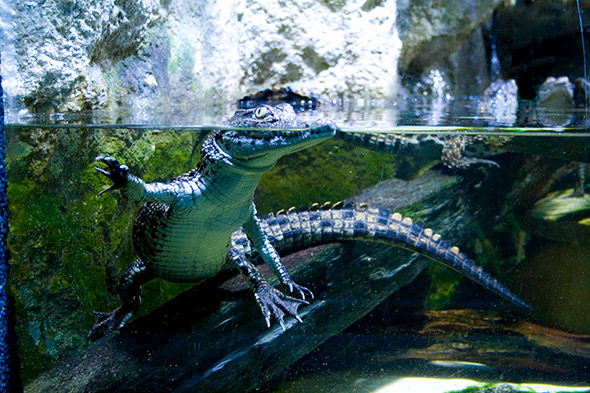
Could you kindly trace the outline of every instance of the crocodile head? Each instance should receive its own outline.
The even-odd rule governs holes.
[[[282,156],[304,149],[321,142],[326,139],[334,136],[337,128],[333,122],[328,120],[320,120],[310,125],[300,119],[289,104],[280,104],[276,106],[262,105],[252,109],[239,110],[225,123],[229,126],[238,128],[234,130],[225,130],[218,133],[216,141],[219,147],[235,159],[257,166],[273,165]]]

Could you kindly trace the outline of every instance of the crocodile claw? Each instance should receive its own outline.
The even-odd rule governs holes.
[[[121,329],[129,320],[132,316],[132,313],[123,311],[121,307],[116,309],[109,313],[103,313],[94,311],[95,316],[97,316],[97,320],[89,333],[89,338],[91,341],[95,341],[112,332]]]
[[[293,282],[291,282],[287,284],[289,288],[289,291],[292,292],[295,290],[300,294],[301,298],[301,299],[305,301],[306,296],[305,295],[306,293],[311,297],[309,298],[314,299],[314,295],[313,295],[312,291],[305,287],[299,285]]]
[[[307,301],[290,297],[284,294],[268,284],[265,284],[258,287],[255,292],[255,298],[262,312],[268,327],[271,325],[271,317],[275,317],[283,329],[285,331],[284,316],[287,315],[291,316],[301,322],[303,322],[297,313],[297,308],[303,304],[309,304]]]
[[[499,168],[500,166],[498,163],[492,160],[483,159],[467,157],[463,157],[455,166],[458,168],[462,169],[471,167],[477,165],[481,165],[494,166]]]
[[[94,311],[94,315],[98,318],[97,319],[88,336],[91,341],[95,341],[111,332],[115,330],[116,321],[115,320],[115,315],[117,310],[112,311],[114,312],[108,313],[103,313]]]
[[[99,196],[109,191],[110,191],[115,189],[118,188],[113,185],[112,185],[107,188],[100,191],[98,193]],[[98,170],[100,168],[94,168]]]
[[[112,190],[123,187],[127,182],[127,176],[129,169],[126,165],[118,163],[118,160],[112,157],[104,156],[99,156],[95,159],[104,162],[108,167],[109,171],[103,169],[95,166],[95,170],[109,178],[113,183],[110,187],[99,192],[99,195]]]

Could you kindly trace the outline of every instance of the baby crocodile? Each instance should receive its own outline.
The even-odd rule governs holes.
[[[419,252],[456,269],[492,291],[525,308],[530,307],[447,242],[432,231],[386,210],[337,206],[309,211],[291,211],[265,219],[258,218],[253,200],[254,193],[262,175],[273,167],[281,156],[310,147],[334,136],[339,131],[331,120],[319,120],[310,126],[298,118],[290,105],[282,104],[275,107],[265,106],[238,111],[226,124],[242,129],[214,131],[204,142],[201,161],[196,168],[165,183],[148,183],[129,173],[129,168],[111,157],[97,157],[109,168],[97,170],[112,180],[113,185],[100,193],[117,188],[130,199],[146,202],[140,210],[134,224],[133,241],[139,257],[122,275],[119,288],[122,305],[111,313],[97,313],[98,319],[90,334],[90,339],[96,339],[125,325],[140,307],[141,284],[157,277],[171,281],[195,282],[215,275],[223,270],[237,266],[252,290],[268,326],[272,316],[283,325],[283,316],[289,315],[300,320],[297,311],[307,296],[314,297],[310,290],[293,282],[281,261],[278,251],[287,251],[335,241],[358,240],[384,242]],[[301,299],[287,296],[267,283],[250,260],[259,256],[291,291],[297,291]]]
[[[336,138],[349,142],[356,146],[365,147],[378,152],[400,154],[412,156],[417,159],[429,161],[439,160],[449,169],[465,169],[475,165],[491,165],[498,166],[496,162],[480,158],[502,153],[497,139],[458,135],[412,134],[397,134],[362,132],[345,132],[337,131]],[[286,103],[292,105],[296,113],[318,109],[322,101],[320,96],[312,93],[306,95],[295,91],[289,87],[282,87],[263,90],[243,97],[235,103],[239,109],[250,109],[263,105],[277,105],[281,103]],[[500,88],[511,84],[496,83],[497,88],[490,97],[485,97],[484,103],[491,101],[498,101],[498,96],[503,99],[505,95],[510,95]],[[207,135],[203,134],[194,146],[190,158],[191,160],[199,143]]]

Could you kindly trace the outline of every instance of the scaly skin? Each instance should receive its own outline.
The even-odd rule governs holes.
[[[430,134],[400,134],[343,132],[338,131],[336,137],[354,145],[385,153],[400,154],[423,158],[429,158],[435,160],[440,159],[447,168],[456,169],[464,169],[476,165],[487,165],[498,166],[495,161],[475,157],[486,157],[503,152],[487,140],[472,136],[441,136]]]
[[[262,106],[255,109],[239,110],[227,123],[232,126],[249,127],[245,129],[215,132],[204,142],[201,162],[197,168],[166,183],[148,183],[129,173],[129,169],[111,157],[98,157],[108,168],[98,170],[114,182],[107,190],[118,189],[128,198],[145,202],[134,223],[133,242],[139,257],[123,274],[119,288],[122,306],[108,314],[97,313],[98,319],[89,336],[93,340],[124,326],[136,312],[140,304],[141,285],[156,277],[171,281],[198,281],[215,275],[236,265],[252,289],[268,325],[273,316],[282,324],[285,314],[298,318],[297,309],[312,292],[294,282],[281,262],[277,249],[285,251],[328,242],[347,240],[363,240],[385,242],[417,251],[454,268],[504,297],[524,307],[528,306],[463,255],[430,231],[386,211],[351,209],[331,209],[322,211],[318,221],[317,214],[310,212],[277,216],[276,221],[262,220],[257,216],[252,197],[262,175],[273,167],[280,157],[316,144],[334,136],[338,128],[329,120],[320,120],[310,126],[300,120],[288,104],[272,107]],[[296,291],[302,299],[287,296],[269,285],[251,262],[252,250],[267,264],[291,291]],[[268,229],[278,226],[280,233],[270,233]],[[294,127],[301,130],[282,130]]]
[[[485,272],[455,246],[446,241],[432,230],[414,222],[409,218],[388,210],[369,206],[339,203],[332,206],[327,202],[321,206],[315,204],[309,209],[296,210],[292,208],[286,212],[282,211],[263,219],[263,225],[267,236],[278,251],[286,254],[321,244],[350,241],[366,241],[393,245],[419,253],[456,270],[489,290],[526,309],[532,308],[495,279]],[[232,235],[232,248],[236,248],[250,259],[257,257],[257,251],[251,245],[243,231],[239,230]]]
[[[498,165],[493,161],[481,158],[504,152],[498,148],[494,138],[480,138],[471,136],[455,135],[442,136],[431,134],[390,134],[365,132],[361,133],[337,131],[336,137],[357,146],[365,147],[375,151],[407,155],[435,160],[440,159],[445,166],[451,169],[464,169],[476,165]],[[262,104],[275,105],[282,103],[292,104],[297,112],[313,110],[320,106],[321,98],[315,94],[306,95],[288,88],[279,88],[267,89],[243,97],[237,103],[237,107],[241,109],[252,108]],[[513,97],[510,91],[511,84],[507,82],[495,83],[496,89],[486,90],[486,97],[484,102]]]

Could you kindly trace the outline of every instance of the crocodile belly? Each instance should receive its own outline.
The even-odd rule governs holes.
[[[191,241],[179,241],[177,240],[172,243],[165,243],[161,245],[161,249],[156,254],[142,257],[142,261],[154,271],[158,277],[169,281],[186,282],[195,282],[215,275],[221,270],[224,265],[228,251],[228,247],[211,247],[195,249],[194,245],[196,238]]]
[[[228,253],[232,228],[218,228],[214,230],[203,225],[202,221],[188,216],[178,217],[153,210],[155,206],[150,206],[150,215],[140,214],[135,223],[133,237],[134,245],[137,253],[146,266],[153,270],[157,277],[170,281],[191,282],[214,276],[223,268]],[[156,208],[165,209],[165,206]]]

